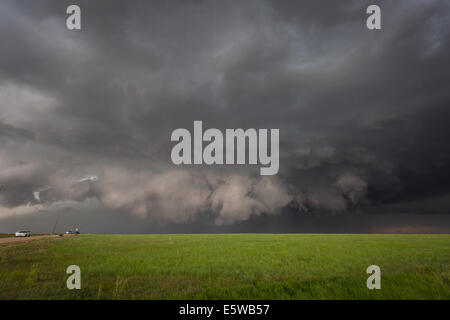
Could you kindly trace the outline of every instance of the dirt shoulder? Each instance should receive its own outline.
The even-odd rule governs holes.
[[[59,236],[57,235],[38,235],[40,236],[22,237],[16,237],[0,238],[0,245],[6,245],[19,243],[23,243],[37,240],[45,238],[55,238]],[[64,237],[70,236],[72,235],[64,235]]]

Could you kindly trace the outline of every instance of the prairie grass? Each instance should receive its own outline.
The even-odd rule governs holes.
[[[450,235],[289,234],[168,234],[164,235],[83,235],[67,238],[44,239],[31,242],[0,247],[0,299],[450,299]],[[368,290],[366,286],[366,268],[373,264],[380,266],[382,274],[381,290]],[[81,290],[67,290],[66,285],[66,268],[73,264],[81,266]]]

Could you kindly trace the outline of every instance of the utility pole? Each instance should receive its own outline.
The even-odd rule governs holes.
[[[54,225],[52,234],[55,234],[57,224],[59,220],[60,214],[61,213],[58,213],[55,224]]]

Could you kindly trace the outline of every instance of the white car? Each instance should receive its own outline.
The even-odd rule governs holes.
[[[15,234],[16,237],[30,237],[31,235],[31,231],[17,231]]]

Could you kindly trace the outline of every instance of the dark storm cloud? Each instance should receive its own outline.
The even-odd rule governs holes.
[[[148,224],[170,223],[160,230],[200,229],[211,230],[208,223],[225,228],[230,224],[241,230],[262,230],[260,225],[291,225],[286,215],[340,217],[356,214],[383,214],[399,228],[395,214],[423,214],[424,220],[437,224],[443,220],[431,214],[449,214],[450,174],[449,114],[450,60],[449,4],[445,1],[376,1],[382,8],[382,31],[368,31],[365,25],[367,1],[77,1],[82,9],[82,31],[70,31],[65,28],[65,10],[73,1],[3,1],[0,5],[0,169],[0,181],[5,187],[0,194],[0,219],[22,222],[33,217],[50,217],[56,212],[68,210],[101,230],[121,232],[125,221],[130,221],[127,231],[143,232]],[[260,178],[252,168],[209,167],[201,168],[172,166],[170,159],[170,133],[177,128],[191,128],[194,120],[203,120],[204,126],[220,128],[280,128],[280,173],[276,177]],[[369,228],[354,222],[355,231]],[[98,174],[98,182],[82,179]],[[95,220],[108,221],[108,229]]]

